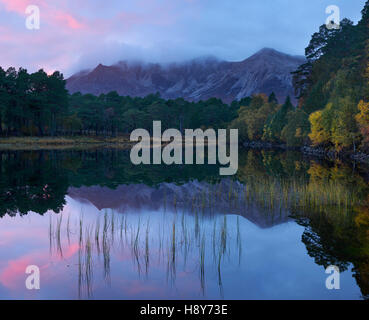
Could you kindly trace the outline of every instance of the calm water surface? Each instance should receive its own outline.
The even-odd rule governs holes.
[[[300,154],[250,151],[244,150],[240,156],[239,170],[236,177],[220,179],[218,166],[150,166],[136,167],[131,165],[128,152],[116,150],[72,150],[68,151],[0,151],[0,299],[364,299],[369,293],[369,212],[367,172],[364,168],[351,164],[303,159]],[[27,265],[38,265],[41,273],[41,288],[37,292],[25,289]],[[341,290],[327,290],[325,268],[331,264],[339,266],[341,273]]]

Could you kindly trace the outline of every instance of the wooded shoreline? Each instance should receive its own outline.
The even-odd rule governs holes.
[[[117,137],[89,136],[71,136],[49,137],[0,137],[0,150],[27,150],[60,149],[75,149],[102,148],[132,149],[130,148],[138,142],[130,141],[128,134],[126,135]],[[369,154],[361,152],[345,151],[339,152],[332,150],[325,149],[321,147],[304,146],[300,147],[292,147],[285,144],[275,144],[268,142],[258,141],[239,142],[242,147],[251,149],[272,150],[297,151],[309,156],[334,160],[339,159],[360,162],[360,163],[369,164]]]
[[[366,164],[369,164],[369,154],[361,152],[345,151],[338,152],[338,151],[326,149],[321,147],[313,147],[308,145],[296,147],[287,146],[286,144],[275,144],[267,142],[259,141],[249,141],[242,144],[245,148],[265,150],[278,149],[286,151],[296,151],[314,157],[323,158],[331,160],[339,160],[337,159],[345,160],[354,161]]]

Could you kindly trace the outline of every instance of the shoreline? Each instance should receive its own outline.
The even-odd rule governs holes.
[[[360,163],[369,164],[369,155],[362,152],[338,152],[330,150],[325,149],[320,147],[305,146],[297,147],[289,147],[284,144],[275,144],[267,142],[252,141],[250,142],[243,142],[242,145],[243,147],[252,149],[269,150],[273,150],[280,149],[286,151],[295,151],[300,152],[305,155],[319,158],[323,158],[329,160],[344,160],[355,161]]]
[[[123,149],[128,149],[135,143],[130,141],[128,137],[123,136],[115,137],[75,136],[47,137],[0,137],[0,150],[33,150],[56,149],[84,148],[109,147]]]
[[[0,137],[0,150],[28,150],[75,149],[98,148],[106,147],[120,149],[129,149],[138,142],[130,141],[128,134],[127,136],[109,137],[89,136],[85,136],[35,137]],[[246,142],[241,142],[240,145],[245,148],[265,150],[273,150],[295,151],[300,152],[305,155],[332,160],[348,160],[355,161],[360,163],[369,164],[369,155],[362,152],[338,152],[318,147],[318,148],[309,146],[293,147],[289,147],[284,144],[276,144],[268,142],[254,141],[250,141]]]

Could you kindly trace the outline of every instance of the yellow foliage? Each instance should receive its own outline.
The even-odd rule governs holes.
[[[309,120],[311,124],[311,133],[309,134],[309,138],[310,138],[314,146],[321,144],[325,142],[329,141],[329,132],[326,131],[323,125],[322,112],[323,111],[316,111],[309,116]]]
[[[358,105],[358,110],[359,108],[360,113],[356,115],[356,120],[360,126],[369,126],[369,102],[365,102],[362,100],[361,100]]]
[[[358,108],[360,112],[357,114],[355,118],[359,127],[361,135],[363,136],[363,144],[366,148],[369,144],[369,102],[365,102],[361,100],[358,105]]]

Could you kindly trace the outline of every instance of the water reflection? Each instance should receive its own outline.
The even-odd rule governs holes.
[[[116,150],[1,152],[0,157],[0,247],[0,298],[53,298],[194,299],[224,299],[323,298],[331,299],[368,297],[369,269],[369,203],[366,173],[362,168],[338,162],[330,163],[301,158],[299,154],[249,151],[240,156],[240,168],[236,179],[219,179],[217,166],[136,167],[131,165],[128,152]],[[29,263],[41,266],[44,286],[39,293],[24,290],[24,270]],[[340,292],[332,292],[325,289],[325,267],[331,264],[338,265],[343,272]]]
[[[76,215],[74,209],[68,212],[64,211],[58,215],[50,214],[48,231],[49,237],[49,251],[51,256],[59,260],[69,260],[70,252],[74,252],[78,257],[77,267],[78,271],[78,298],[92,298],[94,294],[94,278],[103,279],[107,288],[118,281],[115,276],[111,277],[111,264],[115,264],[121,259],[131,262],[137,279],[148,280],[160,270],[160,275],[168,287],[175,288],[178,272],[181,278],[187,273],[196,286],[190,289],[206,297],[206,283],[208,275],[216,276],[219,297],[223,297],[222,273],[222,265],[231,261],[237,270],[241,265],[242,257],[242,238],[240,230],[240,218],[235,216],[217,215],[209,215],[197,209],[190,213],[183,210],[170,210],[165,206],[155,211],[144,210],[120,214],[113,210],[96,211],[89,205],[86,213],[86,204],[82,204],[80,213]],[[235,236],[229,233],[233,229],[237,230]],[[69,201],[78,207],[78,202]],[[124,278],[124,271],[119,275]]]

